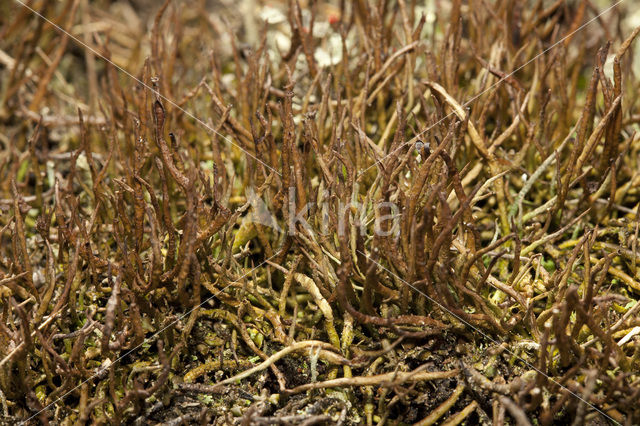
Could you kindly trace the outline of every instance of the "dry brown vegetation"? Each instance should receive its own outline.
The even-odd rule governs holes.
[[[438,1],[434,10],[406,0],[310,2],[198,1],[26,1],[28,8],[13,0],[0,4],[0,258],[0,413],[5,423],[96,424],[112,423],[321,424],[637,424],[640,420],[640,256],[638,248],[640,195],[638,81],[632,73],[634,29],[623,25],[631,0],[604,13],[595,1]]]

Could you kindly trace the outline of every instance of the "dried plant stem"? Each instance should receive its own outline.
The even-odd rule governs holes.
[[[272,365],[277,361],[290,353],[296,352],[305,349],[317,347],[327,349],[333,349],[332,345],[325,343],[327,342],[309,340],[307,341],[295,342],[270,356],[264,361],[256,366],[234,376],[217,383],[209,388],[214,389],[219,389],[223,386],[243,379],[250,376],[255,373],[264,370]],[[348,364],[349,360],[342,359],[343,364]]]
[[[69,35],[66,31],[62,36],[62,39],[56,51],[56,54],[45,75],[40,78],[37,90],[33,97],[29,106],[29,110],[35,112],[39,109],[40,104],[46,94],[47,88],[65,52],[69,39]],[[70,13],[66,27],[70,28],[74,21],[76,11],[79,4],[79,0],[67,0],[67,6],[72,2],[70,9]]]
[[[369,386],[380,385],[386,387],[393,387],[401,384],[444,379],[454,377],[459,374],[459,370],[454,370],[434,372],[394,372],[370,376],[360,376],[348,378],[341,378],[329,380],[323,382],[311,383],[299,386],[285,392],[290,395],[304,392],[308,390],[315,389],[361,386]]]
[[[320,292],[317,286],[313,280],[305,275],[300,273],[294,273],[295,280],[300,284],[311,294],[323,315],[325,319],[325,323],[330,342],[338,349],[341,347],[340,340],[335,328],[334,321],[333,312],[329,304]]]
[[[441,417],[455,405],[465,388],[465,384],[459,384],[447,400],[446,400],[435,409],[426,417],[420,421],[414,424],[414,426],[429,426],[438,422]]]
[[[516,426],[531,426],[531,422],[528,419],[526,415],[521,408],[517,405],[509,398],[505,396],[500,396],[499,400],[502,405],[504,405],[516,422]]]
[[[454,426],[460,424],[465,419],[474,411],[475,411],[478,406],[477,401],[473,401],[459,412],[454,414],[442,423],[443,426]]]

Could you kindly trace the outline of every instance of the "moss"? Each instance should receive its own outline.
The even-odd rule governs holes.
[[[400,1],[288,3],[248,1],[124,2],[47,2],[38,12],[72,34],[72,38],[20,4],[0,6],[11,18],[0,22],[0,412],[11,421],[99,423],[280,422],[371,423],[496,422],[579,423],[598,416],[620,423],[640,422],[636,398],[640,355],[637,331],[640,285],[638,245],[639,181],[638,90],[630,50],[638,31],[625,26],[629,5],[618,5],[596,19],[595,1],[557,2],[526,8],[519,2],[495,2],[489,10],[473,2],[425,3]],[[267,15],[273,22],[256,24]]]

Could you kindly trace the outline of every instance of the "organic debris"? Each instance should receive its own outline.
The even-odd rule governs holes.
[[[640,258],[639,243],[640,188],[639,83],[633,73],[633,43],[640,30],[628,24],[633,0],[602,6],[593,1],[437,1],[421,6],[407,0],[279,2],[193,0],[177,2],[63,0],[56,2],[11,0],[0,7],[0,97],[0,413],[5,423],[46,424],[437,424],[637,424],[640,420]]]

